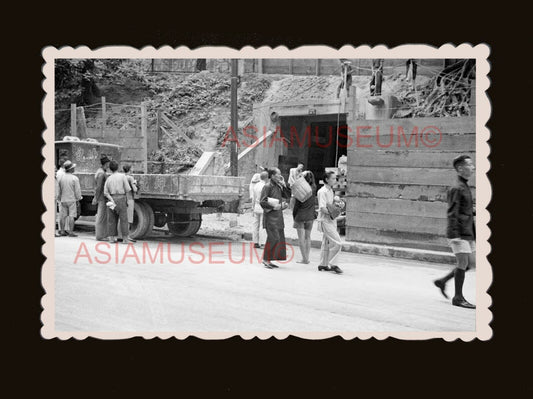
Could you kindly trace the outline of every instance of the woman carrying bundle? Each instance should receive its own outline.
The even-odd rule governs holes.
[[[300,251],[303,258],[296,263],[310,264],[309,258],[311,246],[311,233],[314,221],[317,217],[317,212],[315,211],[316,185],[314,176],[311,171],[303,171],[303,177],[310,187],[311,189],[311,195],[305,200],[303,202],[297,199],[295,200],[295,204],[293,210],[294,228],[296,228],[298,236]]]

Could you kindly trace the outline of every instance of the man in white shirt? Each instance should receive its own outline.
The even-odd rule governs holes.
[[[74,164],[70,161],[66,161],[63,165],[65,174],[57,180],[58,184],[57,199],[60,203],[60,236],[78,237],[74,232],[74,222],[77,215],[77,202],[82,199],[81,189],[78,177],[73,174],[75,170],[76,164]]]
[[[118,227],[118,222],[120,225],[120,230],[125,244],[129,244],[129,227],[127,215],[127,199],[126,194],[131,191],[131,187],[125,175],[118,172],[118,164],[116,161],[112,160],[108,166],[112,173],[106,180],[104,186],[104,194],[107,199],[115,205],[112,210],[109,206],[107,210],[108,214],[108,229],[109,239],[111,243],[117,243]]]
[[[268,180],[268,172],[264,171],[258,174],[260,180],[253,185],[252,192],[252,201],[253,223],[253,231],[252,231],[254,246],[256,248],[261,248],[261,242],[263,241],[260,226],[263,215],[263,209],[260,204],[260,199],[262,190],[264,186]]]
[[[324,185],[317,193],[319,212],[317,220],[318,224],[318,230],[323,233],[323,238],[321,247],[320,262],[318,268],[319,271],[332,271],[338,274],[343,273],[336,263],[342,248],[342,242],[337,230],[336,220],[332,218],[326,204],[332,204],[334,199],[334,194],[332,188],[337,178],[335,172],[330,171],[325,173]]]

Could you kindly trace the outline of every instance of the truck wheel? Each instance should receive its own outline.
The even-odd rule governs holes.
[[[146,229],[143,234],[143,236],[147,236],[150,235],[153,229],[155,221],[155,218],[153,210],[151,206],[146,202],[141,202],[141,204],[145,209],[146,214],[148,217],[148,224]]]
[[[192,220],[194,221],[174,223],[171,222],[167,224],[172,235],[179,237],[188,237],[193,235],[197,233],[201,225],[201,220]]]
[[[154,212],[154,225],[159,228],[164,227],[167,222],[167,217],[165,213],[159,212]]]
[[[130,236],[135,239],[144,237],[145,235],[150,233],[153,227],[154,219],[153,212],[149,204],[142,202],[138,202],[136,201],[134,205],[134,217],[132,225],[130,231]]]
[[[193,235],[197,233],[201,225],[201,214],[190,214],[179,217],[185,220],[175,220],[178,218],[173,218],[173,220],[167,222],[168,228],[172,235],[179,237],[188,237]]]

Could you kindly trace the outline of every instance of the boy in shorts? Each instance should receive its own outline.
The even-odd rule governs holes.
[[[453,165],[458,175],[458,179],[456,184],[448,190],[447,198],[448,202],[447,221],[447,238],[457,261],[457,267],[447,275],[440,279],[434,281],[434,283],[441,291],[444,296],[448,298],[445,289],[447,281],[453,277],[455,281],[455,294],[452,300],[452,304],[459,307],[475,309],[475,305],[468,302],[463,296],[462,290],[466,271],[471,268],[475,268],[475,239],[474,210],[472,196],[468,183],[468,179],[474,174],[475,168],[471,158],[467,155],[462,155],[457,157],[453,161]]]

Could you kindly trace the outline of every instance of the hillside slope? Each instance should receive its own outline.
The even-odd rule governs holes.
[[[194,164],[203,151],[218,151],[225,160],[229,159],[228,148],[220,146],[230,125],[230,94],[231,80],[228,74],[209,72],[205,71],[191,74],[167,73],[145,73],[140,63],[130,65],[125,61],[112,71],[98,74],[95,79],[96,87],[95,93],[106,98],[108,103],[139,105],[143,100],[147,105],[149,130],[155,131],[157,110],[164,112],[194,142],[194,147],[171,132],[173,139],[163,135],[160,141],[160,149],[150,154],[148,159],[165,163],[165,172],[170,173],[180,171]],[[264,102],[271,103],[312,100],[335,100],[340,76],[307,76],[247,74],[239,78],[238,95],[238,111],[240,128],[252,117],[253,104]],[[401,74],[384,76],[382,94],[395,94],[403,105],[396,117],[423,116],[424,110],[419,107],[433,90],[435,79],[418,75],[416,91],[412,89]],[[139,112],[134,108],[118,108],[117,112],[109,112],[106,124],[111,126],[124,128],[139,122]],[[357,101],[365,101],[369,94],[370,76],[353,76],[353,84],[356,88]],[[99,126],[101,115],[97,105],[90,109],[90,103],[86,113],[88,126]],[[454,117],[459,111],[449,109],[453,104],[448,101],[441,107],[443,116],[453,112]],[[100,99],[94,95],[91,102],[97,103]]]

